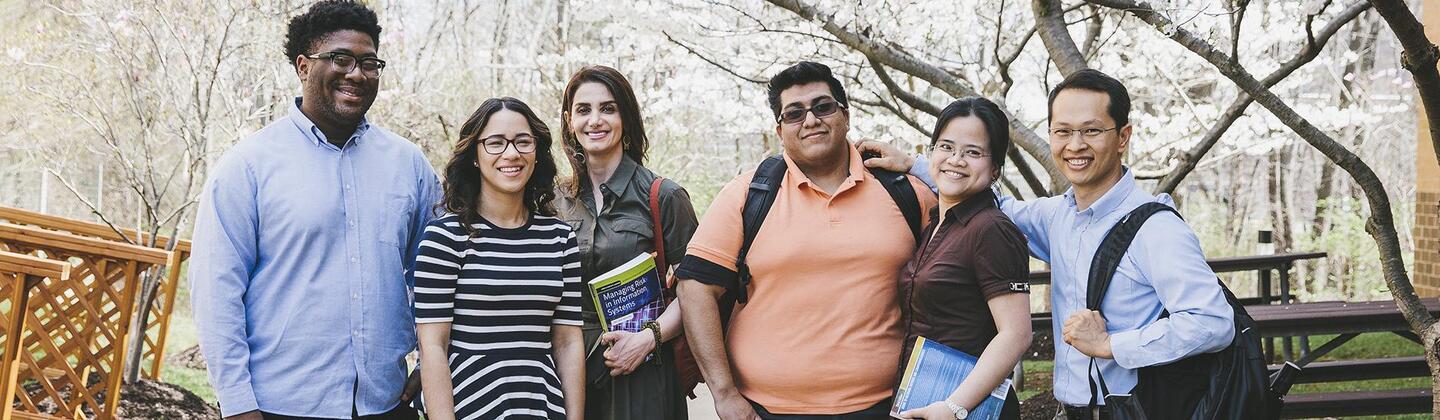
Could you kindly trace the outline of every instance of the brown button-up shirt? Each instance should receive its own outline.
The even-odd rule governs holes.
[[[1009,293],[1028,293],[1028,255],[1025,237],[1009,218],[996,206],[996,198],[988,189],[948,209],[942,223],[934,215],[924,232],[924,241],[907,265],[901,277],[902,307],[906,325],[905,354],[907,358],[916,336],[922,336],[978,357],[998,332],[987,302],[989,298]],[[938,208],[931,211],[938,216]]]

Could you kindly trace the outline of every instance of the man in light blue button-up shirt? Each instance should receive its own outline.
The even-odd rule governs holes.
[[[1121,164],[1133,128],[1128,124],[1129,96],[1120,82],[1095,70],[1085,70],[1066,79],[1051,92],[1050,145],[1053,159],[1073,187],[1060,196],[1021,202],[1005,196],[1000,207],[1026,235],[1032,255],[1052,265],[1051,303],[1056,351],[1053,391],[1058,401],[1068,407],[1056,418],[1109,418],[1105,410],[1093,413],[1086,407],[1092,402],[1089,367],[1092,356],[1111,393],[1128,393],[1137,383],[1136,369],[1170,362],[1224,348],[1233,339],[1233,310],[1225,299],[1194,232],[1183,220],[1168,211],[1154,215],[1141,229],[1125,255],[1100,305],[1104,315],[1085,309],[1090,264],[1105,234],[1123,217],[1141,204],[1154,201],[1174,206],[1169,195],[1152,195],[1137,187],[1133,174]],[[898,150],[866,141],[861,150],[881,152],[884,157],[867,161],[867,165],[904,168]],[[930,184],[924,155],[911,160],[910,172]],[[1103,396],[1097,396],[1094,401],[1103,406]],[[1161,318],[1162,311],[1169,311],[1169,318]]]
[[[194,310],[201,345],[222,414],[228,418],[416,418],[415,411],[405,409],[401,394],[407,378],[406,356],[415,346],[409,267],[420,233],[431,217],[439,186],[433,170],[417,145],[368,123],[364,116],[375,97],[383,62],[375,57],[379,31],[374,13],[357,3],[321,2],[291,22],[287,50],[302,82],[303,96],[294,100],[287,115],[237,143],[213,167],[200,202],[189,269]]]

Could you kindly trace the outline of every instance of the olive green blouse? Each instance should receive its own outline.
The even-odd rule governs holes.
[[[575,229],[580,247],[583,279],[587,281],[628,261],[637,255],[654,251],[654,230],[649,207],[650,188],[657,175],[626,156],[622,160],[612,177],[600,187],[605,207],[597,211],[588,179],[579,186],[578,194],[562,190],[555,201],[557,210],[561,218]],[[697,217],[687,192],[677,183],[667,178],[661,183],[659,205],[668,265],[678,264],[684,254],[687,246],[698,225]],[[588,322],[594,322],[594,304],[587,287],[582,307]]]

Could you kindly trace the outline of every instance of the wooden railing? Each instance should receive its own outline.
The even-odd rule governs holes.
[[[171,319],[184,262],[188,261],[191,249],[191,241],[182,239],[175,243],[170,261],[154,267],[154,274],[160,281],[144,330],[141,364],[143,376],[150,379],[160,378]],[[19,209],[0,206],[0,221],[52,230],[64,231],[78,235],[145,245],[150,244],[150,235],[130,229],[121,228],[119,233],[108,225],[72,219]],[[155,238],[154,248],[170,249],[171,237],[160,236]]]
[[[19,352],[24,335],[30,290],[47,278],[65,282],[69,277],[70,265],[62,262],[8,252],[0,251],[0,289],[7,292],[0,296],[4,309],[0,323],[3,327],[4,346],[0,356],[0,401],[9,402],[15,401],[18,385],[18,372],[22,368]],[[15,417],[13,404],[0,404],[0,419],[9,419]]]
[[[68,278],[45,277],[34,284],[26,294],[24,329],[10,335],[20,337],[13,355],[23,367],[16,370],[18,383],[31,384],[15,391],[13,403],[16,414],[45,412],[40,405],[48,401],[56,415],[75,418],[92,414],[101,419],[113,419],[118,403],[131,321],[142,274],[154,267],[172,261],[171,252],[28,226],[0,223],[0,250],[70,263],[72,267]],[[14,296],[13,290],[5,295]]]

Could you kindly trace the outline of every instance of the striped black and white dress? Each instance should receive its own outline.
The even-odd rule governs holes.
[[[415,264],[416,323],[452,322],[449,360],[457,419],[565,419],[563,395],[551,352],[552,325],[581,326],[582,289],[577,241],[572,229],[557,218],[533,215],[527,225],[511,229],[498,227],[482,218],[473,225],[479,233],[473,238],[459,225],[458,215],[448,214],[431,222],[424,233]]]

